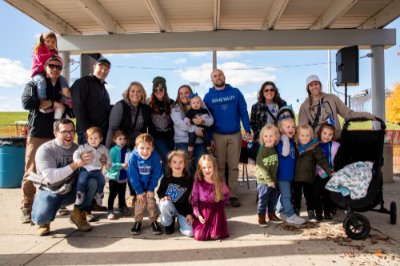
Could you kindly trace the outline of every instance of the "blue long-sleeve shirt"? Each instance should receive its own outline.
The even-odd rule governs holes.
[[[232,134],[240,131],[240,121],[242,121],[243,127],[246,132],[250,132],[250,125],[246,102],[243,95],[239,89],[231,87],[228,83],[223,90],[218,90],[214,88],[216,87],[211,88],[204,98],[204,102],[212,115],[214,119],[213,131],[217,133],[224,134]]]
[[[295,144],[293,140],[294,139],[289,139],[290,146],[289,153],[287,156],[283,156],[282,153],[283,144],[282,140],[278,143],[277,147],[278,157],[278,167],[277,180],[280,181],[291,181],[294,179],[295,169]]]
[[[146,191],[153,192],[158,183],[159,178],[163,175],[159,156],[153,151],[150,157],[146,160],[142,159],[136,150],[133,151],[128,164],[128,175],[130,179],[132,186],[138,195]]]

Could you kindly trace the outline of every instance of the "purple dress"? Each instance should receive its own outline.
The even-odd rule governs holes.
[[[195,239],[198,240],[221,239],[229,237],[228,231],[227,218],[225,212],[225,207],[230,195],[229,190],[225,184],[226,183],[221,183],[221,188],[224,198],[220,201],[215,203],[214,199],[215,192],[214,188],[214,184],[211,184],[204,181],[195,181],[193,186],[191,203],[193,208],[193,213],[195,217],[193,224],[193,234]],[[198,217],[200,214],[206,220],[205,224],[200,223]]]

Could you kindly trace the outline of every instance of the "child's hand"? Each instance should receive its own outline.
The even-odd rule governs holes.
[[[92,152],[88,151],[87,152],[83,152],[81,156],[81,160],[82,160],[84,165],[89,164],[92,162],[93,156]]]
[[[123,169],[126,170],[128,169],[128,163],[123,163],[122,166]]]
[[[162,198],[161,197],[160,202],[162,202],[167,200],[171,200],[169,196],[166,196]]]
[[[335,171],[331,172],[332,173],[328,175],[331,177],[337,173],[333,172]]]
[[[65,110],[65,107],[62,103],[58,102],[55,101],[53,104],[53,108],[56,109],[60,109],[62,112],[63,114]]]
[[[146,194],[147,196],[147,198],[154,198],[155,197],[155,193],[153,192],[148,191]]]
[[[200,214],[198,217],[198,218],[200,222],[200,223],[205,224],[206,221],[205,220]]]
[[[140,203],[144,201],[145,199],[146,194],[145,193],[141,193],[143,194],[137,195],[137,202]]]
[[[274,189],[276,188],[276,187],[275,183],[272,183],[270,187]]]
[[[62,88],[61,92],[63,96],[68,97],[66,98],[71,98],[71,93],[69,88],[65,87],[66,88]]]
[[[106,170],[110,170],[108,169],[112,166],[110,164],[106,164],[105,167]]]
[[[193,219],[192,215],[188,214],[186,217],[186,222],[191,225],[192,225],[193,221]]]

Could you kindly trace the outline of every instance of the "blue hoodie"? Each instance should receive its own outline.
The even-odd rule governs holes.
[[[250,132],[250,125],[246,102],[242,94],[239,89],[231,87],[228,83],[223,90],[218,90],[214,87],[209,89],[209,91],[204,98],[204,102],[214,118],[214,122],[213,131],[217,133],[224,134],[231,134],[236,133],[240,131],[240,119],[246,132]]]
[[[294,139],[289,139],[290,143],[290,149],[289,153],[286,157],[282,155],[282,150],[283,144],[280,140],[277,146],[278,158],[278,167],[277,180],[280,181],[291,181],[294,179],[295,169],[295,144],[293,140]]]

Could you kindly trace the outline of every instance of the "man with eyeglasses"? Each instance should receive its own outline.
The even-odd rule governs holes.
[[[77,170],[84,165],[90,163],[92,158],[90,154],[86,153],[82,155],[82,160],[75,162],[73,160],[73,153],[79,146],[74,143],[75,131],[74,123],[68,119],[62,119],[53,123],[53,131],[55,139],[49,141],[40,146],[35,157],[37,171],[37,175],[44,179],[41,182],[35,183],[38,187],[32,210],[32,223],[38,225],[37,231],[37,235],[42,236],[50,234],[50,224],[55,218],[57,212],[61,206],[66,206],[75,202],[77,185],[76,186]],[[86,211],[90,210],[91,204],[98,186],[96,179],[90,179],[83,203],[79,205],[75,205],[70,217],[70,221],[77,226],[78,230],[83,232],[90,231],[92,228],[86,219]]]
[[[61,101],[62,95],[62,90],[60,82],[60,77],[63,64],[62,59],[57,55],[52,55],[46,62],[44,67],[46,78],[46,88],[47,100],[40,100],[37,93],[37,88],[34,82],[30,82],[27,84],[21,97],[23,108],[29,111],[28,120],[28,135],[26,143],[25,164],[25,172],[23,177],[21,186],[23,194],[23,199],[21,203],[22,216],[20,221],[23,223],[30,223],[32,206],[36,190],[31,181],[26,179],[31,171],[36,172],[35,161],[35,155],[38,148],[44,143],[54,138],[53,131],[53,124],[55,120],[54,113],[44,113],[39,110],[50,108],[62,110],[63,114],[66,107]]]

